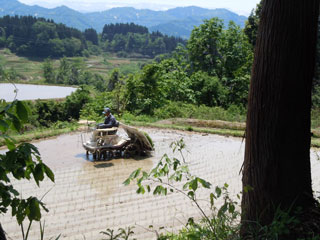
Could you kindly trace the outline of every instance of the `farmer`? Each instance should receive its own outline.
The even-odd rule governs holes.
[[[119,125],[115,118],[111,113],[110,109],[108,108],[104,108],[104,111],[102,113],[104,114],[105,118],[104,123],[101,123],[97,125],[97,129],[105,129],[114,127],[118,127]],[[100,134],[96,131],[94,131],[91,140],[92,142],[96,142],[98,134]],[[107,133],[109,134],[114,134],[116,131],[117,130]]]
[[[104,123],[99,124],[98,127],[100,129],[108,128],[117,127],[117,122],[115,118],[111,113],[110,109],[108,108],[104,108],[104,111],[102,113],[104,114],[105,118]]]

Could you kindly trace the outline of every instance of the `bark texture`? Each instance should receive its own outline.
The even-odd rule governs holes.
[[[243,172],[243,187],[250,186],[254,189],[247,192],[243,191],[242,208],[243,213],[241,235],[247,231],[247,221],[259,221],[260,224],[265,225],[271,222],[274,216],[275,209],[280,206],[283,210],[294,206],[309,207],[314,204],[311,182],[310,155],[310,128],[311,94],[312,81],[314,73],[316,47],[317,25],[319,6],[319,0],[265,0],[263,3],[253,66],[248,104],[245,156]]]
[[[5,234],[4,230],[3,229],[1,223],[0,226],[0,240],[7,240]]]

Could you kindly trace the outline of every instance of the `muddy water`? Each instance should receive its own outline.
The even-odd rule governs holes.
[[[244,147],[240,139],[223,137],[219,136],[167,130],[142,129],[149,133],[155,144],[155,151],[151,157],[128,159],[119,158],[93,162],[91,157],[87,159],[81,143],[81,133],[75,133],[33,143],[39,148],[43,161],[53,169],[56,179],[55,183],[45,180],[39,189],[35,184],[25,181],[15,183],[16,188],[26,197],[32,194],[40,198],[46,194],[44,201],[49,209],[50,213],[44,213],[43,218],[46,223],[46,240],[61,234],[61,239],[101,239],[102,235],[98,233],[109,228],[116,230],[120,227],[135,226],[136,239],[155,239],[155,234],[146,230],[149,225],[153,225],[155,229],[164,226],[170,231],[180,227],[192,216],[199,216],[198,210],[187,200],[179,194],[169,194],[165,197],[157,197],[148,194],[142,195],[136,194],[136,185],[123,186],[123,182],[130,174],[134,170],[138,168],[148,171],[155,166],[165,152],[172,156],[179,157],[179,155],[174,155],[169,147],[171,142],[183,138],[186,144],[185,158],[189,165],[192,173],[209,181],[215,186],[229,183],[229,193],[233,196],[241,191],[241,177],[239,173],[242,164]],[[21,239],[19,228],[9,215],[4,215],[0,221],[12,239]],[[320,162],[316,160],[316,154],[312,152],[312,168],[314,189],[320,189]],[[206,200],[201,202],[201,206],[208,211],[208,200],[209,192],[200,190],[198,198]],[[31,231],[31,239],[39,239],[39,225],[34,225]],[[82,133],[83,138],[88,139],[90,135]]]

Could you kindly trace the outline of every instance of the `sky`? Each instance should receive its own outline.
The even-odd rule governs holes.
[[[197,6],[205,8],[213,9],[218,8],[225,8],[234,12],[238,14],[248,16],[252,10],[260,0],[18,0],[22,3],[29,5],[37,5],[48,8],[52,8],[63,5],[67,6],[75,10],[84,12],[101,11],[116,7],[133,7],[139,9],[166,10],[170,8],[180,7],[187,6]]]

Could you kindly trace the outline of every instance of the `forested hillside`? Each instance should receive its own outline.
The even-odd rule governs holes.
[[[30,16],[5,16],[0,19],[0,47],[7,47],[13,52],[23,56],[42,57],[53,57],[53,58],[65,56],[69,57],[87,55],[91,53],[96,54],[106,51],[117,53],[122,52],[123,56],[125,52],[141,54],[139,56],[153,57],[159,54],[170,52],[180,43],[185,45],[185,41],[179,38],[166,36],[158,32],[150,33],[146,27],[141,26],[134,24],[111,24],[104,27],[100,44],[99,37],[96,31],[91,28],[87,29],[83,32],[74,28],[70,28],[63,24],[56,24],[53,20],[49,20],[42,18],[38,18]]]
[[[67,26],[76,28],[82,31],[89,28],[93,28],[100,33],[105,24],[126,23],[134,22],[133,23],[147,27],[152,31],[159,31],[164,34],[177,36],[188,39],[193,28],[193,27],[198,25],[205,19],[209,19],[213,17],[217,17],[223,20],[226,27],[229,21],[233,21],[238,25],[243,27],[246,20],[246,16],[240,16],[226,9],[206,9],[194,6],[190,7],[182,7],[166,10],[168,11],[155,11],[147,9],[136,9],[128,7],[114,8],[100,12],[82,13],[76,11],[65,6],[62,6],[51,9],[23,4],[16,0],[0,0],[0,16],[10,15],[13,16],[17,15],[22,16],[34,16],[52,19],[57,23],[62,23],[67,25]]]
[[[69,56],[81,55],[82,51],[86,48],[85,38],[82,32],[76,29],[67,27],[62,24],[55,24],[52,20],[48,20],[29,16],[27,17],[20,17],[16,16],[14,17],[6,16],[0,19],[0,26],[1,36],[0,47],[7,47],[12,51],[21,55],[42,57],[46,57],[50,56],[54,57]]]
[[[125,24],[119,23],[117,24],[108,24],[104,26],[102,33],[101,39],[107,51],[116,52],[122,52],[122,55],[126,56],[129,54],[135,53],[140,54],[144,56],[149,56],[154,57],[159,54],[172,52],[176,48],[179,43],[185,45],[186,41],[180,38],[174,37],[172,36],[170,37],[159,32],[152,32],[150,35],[147,28],[142,26],[136,25],[132,23],[130,24]]]

